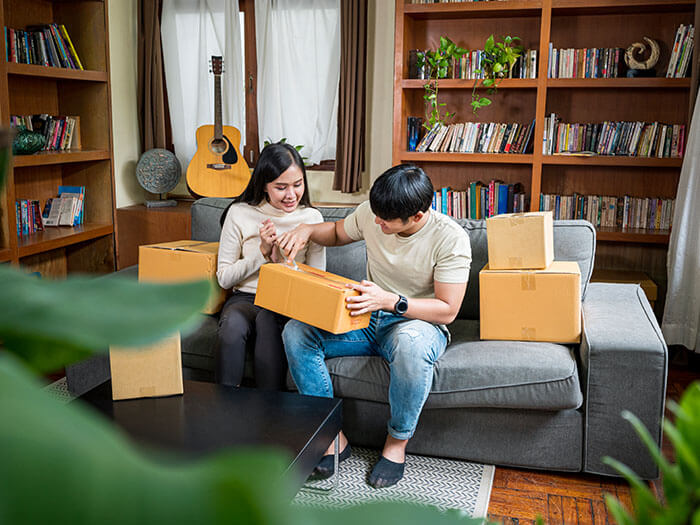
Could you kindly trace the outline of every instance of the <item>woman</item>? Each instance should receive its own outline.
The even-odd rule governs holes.
[[[217,360],[217,382],[238,387],[243,379],[246,348],[253,348],[255,381],[259,388],[283,390],[285,385],[287,365],[281,337],[281,331],[287,318],[254,305],[260,266],[268,262],[279,262],[283,260],[277,246],[277,237],[303,223],[315,223],[324,222],[321,213],[311,206],[304,164],[295,148],[287,144],[277,143],[264,147],[247,188],[234,201],[224,215],[218,258],[217,280],[223,289],[233,289],[233,293],[224,306],[219,321]],[[297,254],[296,261],[325,270],[325,248],[310,243],[306,250]]]

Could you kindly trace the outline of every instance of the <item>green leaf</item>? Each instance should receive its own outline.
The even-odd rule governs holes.
[[[655,462],[660,468],[663,473],[668,473],[670,465],[663,457],[656,443],[652,438],[647,429],[644,425],[635,415],[625,409],[621,415],[625,419],[632,425],[635,431],[649,452]]]
[[[482,107],[490,105],[492,102],[491,100],[485,97],[481,97],[479,101],[480,107]]]
[[[498,63],[495,63],[493,67],[493,71],[494,73],[498,73],[502,71],[503,69],[503,68],[502,64]]]
[[[605,501],[608,508],[613,516],[618,525],[634,525],[634,522],[631,516],[617,500],[609,494],[605,494]]]
[[[444,49],[445,48],[448,46],[450,41],[446,38],[446,37],[442,36],[440,38],[440,47]]]
[[[483,81],[482,82],[485,87],[490,87],[494,84],[495,80],[493,79],[483,79]]]
[[[491,52],[494,48],[494,36],[493,34],[488,37],[488,38],[483,49],[487,52]]]
[[[0,337],[6,349],[25,359],[31,367],[40,372],[52,371],[66,364],[83,358],[94,351],[106,351],[110,345],[135,346],[153,342],[178,330],[193,329],[201,320],[200,310],[206,305],[213,286],[205,281],[168,285],[139,283],[132,279],[116,277],[104,278],[74,277],[56,281],[40,279],[3,264],[0,269]]]

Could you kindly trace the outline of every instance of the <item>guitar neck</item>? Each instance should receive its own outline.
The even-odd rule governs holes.
[[[221,86],[221,75],[214,74],[214,110],[215,114],[214,129],[214,133],[215,139],[219,140],[222,139],[223,134],[222,125],[222,109]]]

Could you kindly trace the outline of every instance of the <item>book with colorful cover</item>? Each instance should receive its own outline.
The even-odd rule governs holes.
[[[76,199],[74,212],[73,225],[83,224],[85,186],[62,186],[64,185],[58,187],[58,194],[60,198],[68,197],[72,197]]]

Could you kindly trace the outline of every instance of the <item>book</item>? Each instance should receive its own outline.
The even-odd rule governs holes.
[[[57,198],[50,198],[46,201],[43,213],[44,220],[43,222],[44,226],[59,226],[59,221],[61,205],[61,199]]]
[[[60,205],[58,223],[59,226],[73,226],[74,218],[75,203],[76,199],[73,197],[64,197],[57,199],[60,201]],[[52,208],[56,204],[52,204]]]
[[[85,188],[84,186],[64,186],[62,185],[58,187],[58,193],[59,197],[67,197],[75,199],[74,205],[75,207],[73,215],[73,225],[83,224],[83,212]]]

